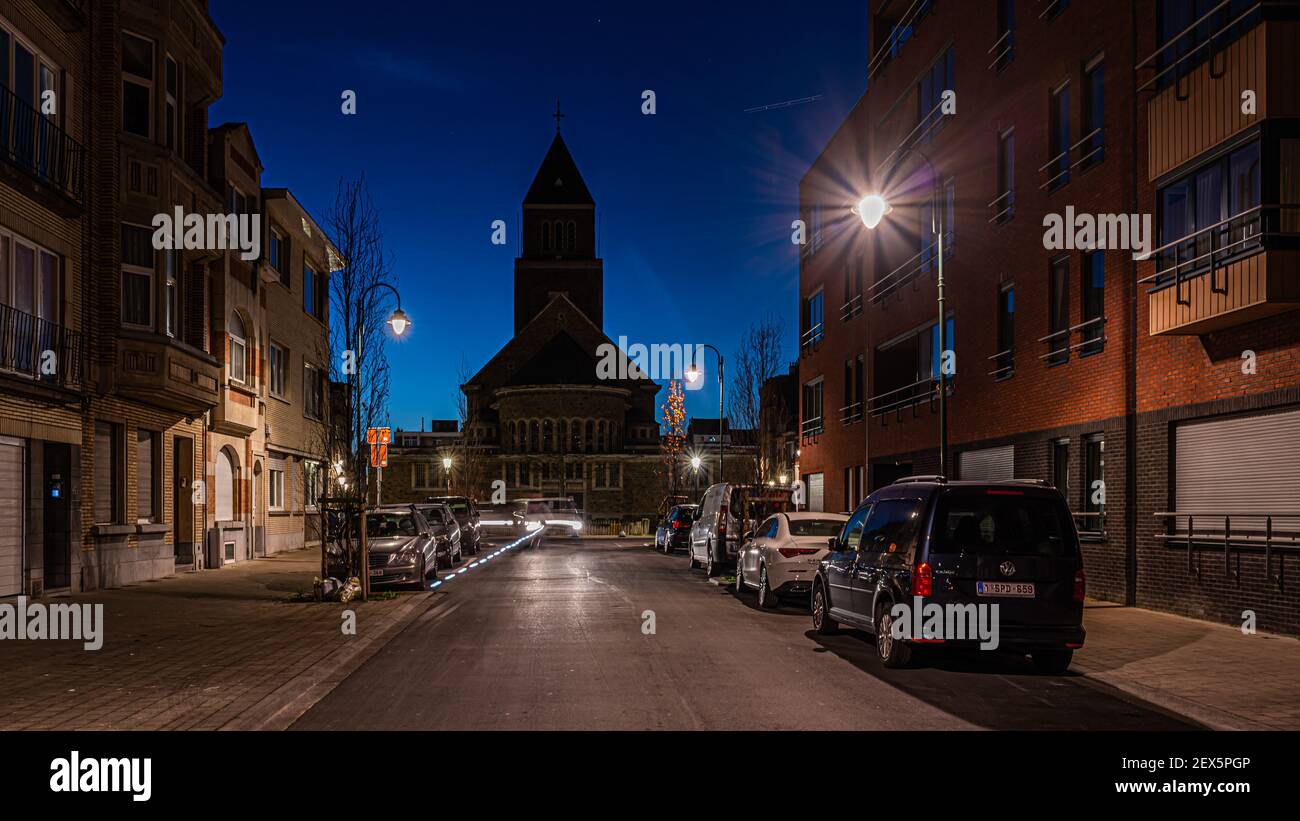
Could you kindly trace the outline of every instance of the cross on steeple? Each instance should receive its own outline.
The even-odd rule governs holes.
[[[562,113],[559,100],[557,99],[556,113],[552,116],[556,119],[557,127],[556,125],[557,134],[560,133],[561,120],[566,116]]]

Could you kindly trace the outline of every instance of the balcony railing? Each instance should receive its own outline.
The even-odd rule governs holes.
[[[17,373],[45,383],[74,388],[81,384],[84,353],[84,339],[82,334],[55,323],[34,316],[7,305],[0,304],[0,372]]]
[[[905,157],[912,148],[927,141],[932,132],[936,130],[943,121],[946,115],[942,111],[945,102],[941,99],[934,107],[924,114],[909,132],[900,141],[897,147],[879,163],[875,170],[875,176],[880,177],[882,171],[889,168],[892,172],[895,163]]]
[[[860,401],[845,406],[841,408],[841,422],[846,425],[858,422],[863,419],[863,403]]]
[[[1202,59],[1202,52],[1207,52],[1212,58],[1214,50],[1222,48],[1258,23],[1261,18],[1262,1],[1255,3],[1220,26],[1211,33],[1207,33],[1213,17],[1223,20],[1231,15],[1230,7],[1236,0],[1223,0],[1136,65],[1135,70],[1141,70],[1161,66],[1151,78],[1137,88],[1139,93],[1157,86],[1161,87],[1171,80],[1179,82],[1187,71]],[[1186,96],[1180,92],[1179,100]]]
[[[919,20],[932,10],[934,0],[914,0],[897,24],[892,28],[885,42],[873,57],[868,66],[868,80],[873,79],[877,73],[897,55],[903,44],[910,39]]]
[[[0,86],[0,159],[14,166],[78,205],[83,204],[86,149],[54,123],[18,97],[8,87]]]
[[[1139,283],[1154,283],[1153,290],[1171,285],[1180,289],[1177,303],[1185,305],[1189,302],[1181,297],[1181,285],[1187,280],[1207,272],[1215,272],[1232,259],[1250,254],[1262,248],[1266,239],[1282,237],[1300,237],[1300,216],[1287,216],[1300,213],[1300,204],[1257,206],[1154,249],[1150,255],[1156,261],[1156,274],[1140,279]],[[1214,293],[1227,293],[1216,284],[1211,286]]]
[[[1009,219],[1014,215],[1015,201],[1015,197],[1014,190],[1008,190],[1000,195],[988,204],[989,208],[994,211],[994,216],[987,221],[991,224],[1003,222]]]
[[[986,53],[993,55],[992,62],[987,66],[991,70],[1001,70],[1011,63],[1014,59],[1015,38],[1013,29],[1007,29],[1002,35]]]
[[[1014,375],[1014,347],[997,353],[989,357],[988,360],[994,362],[994,370],[989,371],[988,375],[993,377],[998,380],[1008,378]]]
[[[881,417],[883,423],[886,416],[892,412],[901,422],[903,412],[910,408],[913,416],[917,416],[917,408],[923,403],[929,402],[931,412],[936,409],[939,395],[937,378],[926,377],[911,384],[878,394],[868,399],[869,413],[874,417]],[[950,377],[947,381],[948,394],[952,393],[952,381]]]
[[[860,293],[845,302],[841,307],[841,321],[848,321],[860,314],[863,308],[863,295]]]
[[[816,348],[822,340],[824,335],[824,324],[819,322],[814,325],[802,334],[801,339],[801,352],[807,353]]]
[[[1043,10],[1039,14],[1039,18],[1049,18],[1054,15],[1064,7],[1066,0],[1043,0],[1044,6]]]
[[[820,416],[803,419],[801,425],[801,434],[805,439],[821,435],[824,431],[824,419]]]
[[[1077,351],[1082,355],[1096,353],[1103,349],[1108,339],[1104,334],[1104,326],[1107,321],[1106,316],[1099,316],[1039,338],[1037,342],[1049,344],[1049,352],[1039,356],[1039,360],[1046,360],[1051,364],[1058,364],[1068,361],[1071,354]],[[1071,336],[1077,332],[1084,338],[1075,344],[1070,343]]]
[[[1167,511],[1154,513],[1156,519],[1165,521],[1165,532],[1155,534],[1168,548],[1187,550],[1187,572],[1199,579],[1201,575],[1201,554],[1210,550],[1222,550],[1226,577],[1239,579],[1240,554],[1244,552],[1255,553],[1262,551],[1265,559],[1265,575],[1268,583],[1281,587],[1286,555],[1300,552],[1300,511],[1251,512],[1197,511]],[[1278,572],[1274,573],[1273,553],[1280,554]],[[1232,562],[1234,552],[1238,557],[1237,568]]]
[[[1069,182],[1071,171],[1083,165],[1091,165],[1099,161],[1104,149],[1104,130],[1099,127],[1091,131],[1074,144],[1052,158],[1039,169],[1040,174],[1046,172],[1050,174],[1047,180],[1040,185],[1040,190],[1055,190]],[[1079,154],[1078,159],[1071,162],[1069,157]]]
[[[938,242],[932,242],[892,271],[876,280],[869,290],[869,297],[872,304],[876,304],[906,285],[914,281],[918,274],[926,274],[936,270]],[[946,261],[951,258],[955,234],[950,230],[944,230],[944,257]]]
[[[1076,512],[1072,513],[1080,540],[1086,542],[1101,542],[1106,540],[1106,515],[1104,511],[1091,511],[1089,512]]]

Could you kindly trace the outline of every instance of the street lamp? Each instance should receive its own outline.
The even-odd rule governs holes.
[[[362,290],[357,299],[356,345],[353,352],[352,371],[351,376],[355,422],[355,430],[354,443],[357,451],[353,454],[358,492],[362,493],[363,503],[367,494],[361,478],[363,460],[360,454],[361,446],[361,365],[360,358],[363,328],[361,318],[361,312],[369,294],[377,288],[384,288],[392,292],[398,305],[385,322],[399,339],[413,324],[408,315],[402,310],[400,294],[393,286],[385,282],[377,281]]]
[[[937,287],[939,350],[939,413],[940,419],[939,474],[947,476],[948,426],[946,372],[944,358],[947,346],[944,286],[944,218],[940,179],[934,164],[924,152],[918,149],[911,151],[926,161],[933,183],[931,213],[931,231],[937,242]],[[874,230],[894,208],[882,195],[873,193],[865,196],[851,209],[861,220],[867,229]]]
[[[702,347],[706,348],[711,351],[717,356],[718,364],[719,407],[718,416],[718,447],[719,461],[718,480],[723,481],[724,440],[723,436],[724,414],[724,362],[723,357],[719,350],[706,342]],[[702,365],[695,361],[692,354],[692,362],[687,368],[684,375],[689,384],[694,384],[703,377]]]
[[[448,496],[451,495],[451,470],[453,462],[452,458],[449,456],[444,456],[442,462],[446,478]]]
[[[700,456],[695,455],[690,458],[690,463],[694,473],[695,496],[698,500],[699,494],[699,474],[702,463]]]

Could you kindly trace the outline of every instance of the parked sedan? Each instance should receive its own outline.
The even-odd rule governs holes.
[[[437,540],[437,567],[448,568],[462,560],[463,552],[464,532],[453,512],[446,504],[439,502],[416,505],[420,513],[424,516]]]
[[[777,608],[782,597],[807,596],[820,563],[828,552],[828,537],[838,536],[848,518],[846,515],[817,512],[786,512],[772,515],[763,521],[755,531],[748,533],[738,555],[735,590],[738,595],[756,588],[760,607],[767,609]]]
[[[657,527],[655,541],[656,550],[660,550],[669,555],[680,548],[689,548],[690,533],[694,511],[698,506],[694,504],[680,504],[670,508]]]
[[[454,516],[460,528],[460,538],[463,550],[470,554],[478,554],[480,545],[480,515],[472,500],[464,496],[446,496],[442,497],[430,497],[426,502],[446,505]]]
[[[430,579],[437,577],[437,554],[439,538],[423,515],[412,505],[388,505],[368,510],[366,524],[370,582],[372,586],[410,584],[426,587]]]

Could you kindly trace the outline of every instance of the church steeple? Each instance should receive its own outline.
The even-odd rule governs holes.
[[[524,199],[524,205],[581,205],[594,206],[594,201],[561,134],[557,132],[545,157]]]

